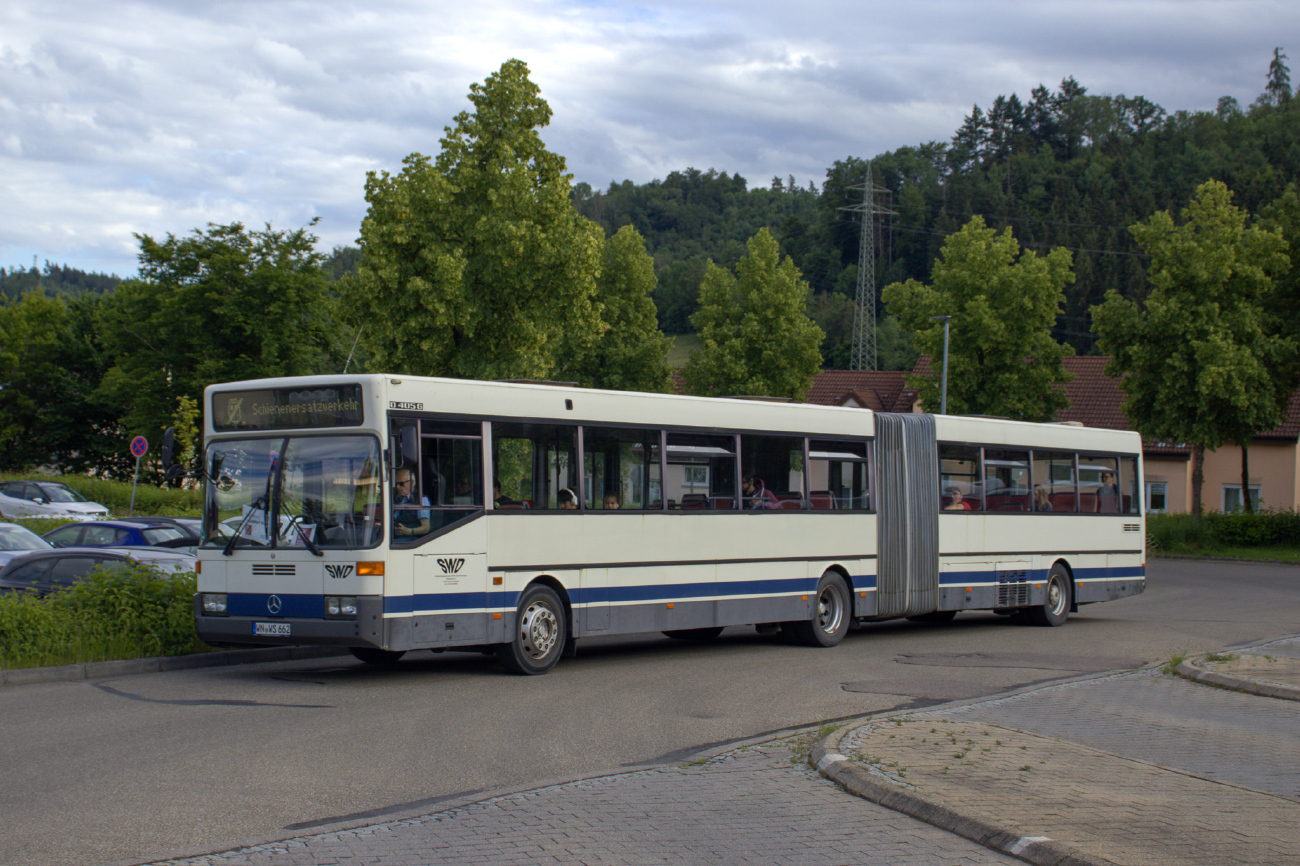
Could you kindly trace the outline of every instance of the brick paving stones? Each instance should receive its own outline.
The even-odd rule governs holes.
[[[1050,686],[999,699],[875,720],[839,736],[826,747],[843,755],[875,781],[905,794],[904,800],[935,804],[1020,837],[1046,837],[1095,860],[1124,864],[1300,863],[1300,704],[1208,687],[1149,670]]]
[[[793,742],[785,741],[738,749],[701,763],[605,776],[507,795],[419,817],[166,862],[171,866],[336,866],[347,864],[422,866],[429,864],[632,864],[826,864],[1007,864],[1015,860],[906,816],[850,796],[817,775],[802,761],[791,762]]]

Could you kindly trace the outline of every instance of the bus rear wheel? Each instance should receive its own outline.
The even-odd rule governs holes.
[[[1047,627],[1056,627],[1064,624],[1068,617],[1072,602],[1071,582],[1065,569],[1058,563],[1053,566],[1049,574],[1045,601],[1042,606],[1024,609],[1024,618],[1029,624]]]
[[[526,590],[520,600],[516,616],[513,636],[510,642],[499,646],[497,650],[498,661],[510,672],[521,675],[537,675],[546,673],[559,661],[565,646],[567,635],[567,623],[562,603],[554,590],[542,584],[535,584]]]
[[[405,651],[391,651],[368,647],[349,647],[350,653],[359,660],[369,665],[391,665],[396,663],[405,655]]]
[[[851,617],[849,608],[850,596],[844,580],[837,572],[826,572],[817,585],[815,602],[810,620],[793,623],[794,635],[800,643],[815,647],[832,647],[841,642],[848,630]]]

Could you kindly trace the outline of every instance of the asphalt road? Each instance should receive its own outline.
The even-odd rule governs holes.
[[[488,656],[415,653],[393,670],[377,670],[345,658],[132,676],[78,683],[0,688],[0,862],[13,864],[126,862],[280,836],[364,815],[390,816],[466,792],[515,787],[593,772],[679,760],[712,745],[833,719],[984,695],[1081,673],[1130,668],[1172,656],[1296,633],[1300,568],[1153,561],[1146,595],[1085,608],[1059,629],[1025,627],[991,614],[960,614],[952,624],[875,623],[855,630],[833,651],[790,646],[734,628],[710,646],[685,644],[654,636],[585,642],[579,653],[542,678],[505,676]]]

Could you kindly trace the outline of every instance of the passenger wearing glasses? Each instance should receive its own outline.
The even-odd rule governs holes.
[[[393,505],[394,503],[394,535],[399,538],[424,536],[430,530],[430,511],[426,509],[414,509],[406,507],[417,503],[415,492],[415,480],[413,471],[406,466],[395,471]],[[431,504],[427,497],[419,497],[418,505],[428,506]]]

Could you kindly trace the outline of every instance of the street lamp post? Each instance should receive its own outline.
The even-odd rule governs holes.
[[[944,326],[944,343],[941,388],[941,409],[940,414],[947,415],[946,406],[946,397],[948,373],[948,359],[950,316],[946,315],[928,317],[932,320],[942,321]]]

